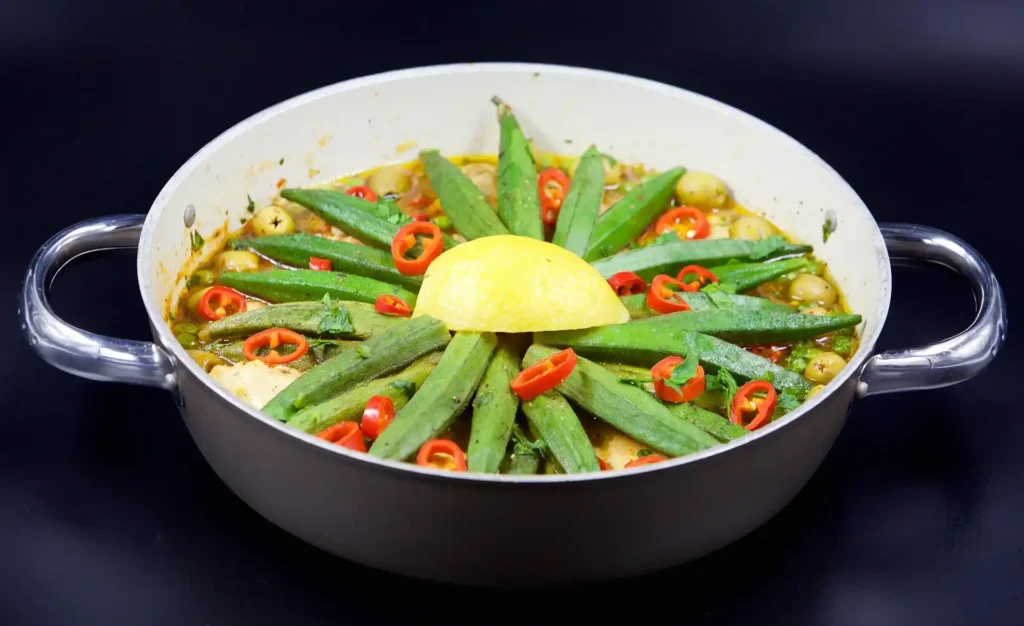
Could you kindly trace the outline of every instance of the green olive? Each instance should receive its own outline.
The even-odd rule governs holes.
[[[281,207],[270,205],[259,210],[253,218],[253,227],[254,233],[258,236],[277,235],[290,234],[295,232],[295,225],[293,217]]]
[[[246,251],[226,251],[217,255],[214,262],[215,267],[220,271],[236,271],[240,272],[255,271],[259,269],[259,258],[256,254]]]
[[[469,163],[460,167],[461,171],[483,192],[486,197],[496,197],[497,193],[496,184],[497,170],[496,166],[486,163]]]
[[[203,287],[190,291],[187,301],[187,307],[194,315],[197,311],[198,303],[203,294],[212,288],[208,286],[207,287]]]
[[[825,388],[825,384],[818,384],[813,386],[806,396],[805,401],[810,399],[821,392]]]
[[[837,291],[827,280],[811,274],[800,274],[789,283],[789,295],[792,300],[820,305],[826,307],[833,305],[837,299]]]
[[[623,169],[622,165],[609,155],[602,154],[601,157],[604,170],[604,182],[605,186],[616,186],[622,181],[623,175]],[[570,178],[574,178],[579,161],[578,157],[572,163],[569,169],[569,174]]]
[[[757,240],[764,239],[773,235],[775,230],[768,221],[760,217],[751,215],[744,215],[735,220],[731,227],[731,233],[733,237],[746,240]]]
[[[825,352],[814,357],[809,361],[804,371],[804,376],[813,383],[825,384],[831,381],[843,368],[847,362],[840,356],[833,352]]]
[[[391,194],[404,194],[411,188],[410,172],[404,167],[400,165],[391,165],[385,166],[372,173],[368,178],[367,185],[380,197]]]
[[[185,350],[193,360],[205,370],[203,371],[210,372],[215,366],[225,364],[225,362],[218,356],[212,353],[201,350],[191,349]]]
[[[192,333],[183,333],[185,332],[175,335],[180,345],[185,348],[193,348],[197,346],[198,341],[196,335]]]
[[[193,282],[190,284],[201,285],[212,285],[215,281],[215,276],[213,272],[209,270],[197,270],[193,275]]]
[[[722,180],[708,173],[693,171],[688,171],[681,176],[676,185],[676,195],[680,204],[695,207],[704,210],[718,209],[724,206],[729,196],[728,189]]]
[[[830,311],[820,306],[815,306],[800,310],[800,313],[811,315],[816,315],[821,316],[830,315]]]

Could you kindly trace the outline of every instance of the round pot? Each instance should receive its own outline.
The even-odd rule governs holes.
[[[346,81],[290,99],[237,124],[202,148],[171,177],[146,215],[111,216],[82,222],[52,237],[31,261],[21,295],[21,318],[27,339],[43,359],[66,372],[94,379],[168,388],[202,454],[221,479],[257,512],[286,531],[331,553],[369,566],[416,577],[482,585],[536,585],[627,577],[683,563],[733,542],[771,518],[806,484],[841,431],[852,402],[859,396],[956,384],[979,373],[995,356],[1005,337],[1007,318],[1001,288],[984,259],[965,242],[936,229],[904,224],[879,225],[846,181],[809,150],[774,127],[726,105],[682,89],[634,77],[571,67],[523,64],[460,64],[398,71]],[[854,311],[864,316],[859,352],[825,390],[782,419],[733,443],[629,472],[530,477],[442,473],[361,455],[293,430],[249,407],[213,382],[179,346],[164,319],[182,285],[180,270],[190,262],[194,230],[200,233],[209,252],[246,216],[247,194],[259,205],[270,201],[281,178],[298,187],[384,162],[411,159],[417,149],[433,147],[447,154],[495,152],[499,135],[491,95],[513,103],[525,131],[545,150],[576,154],[592,143],[626,161],[662,168],[679,165],[720,175],[743,205],[764,214],[788,233],[810,244],[827,263]],[[153,331],[154,343],[104,337],[71,326],[54,315],[45,297],[50,280],[63,264],[83,253],[117,247],[138,247],[138,280]],[[891,262],[944,264],[971,282],[979,315],[965,332],[930,346],[872,354],[890,305]],[[822,227],[827,218],[837,227],[825,242]],[[749,481],[751,475],[772,475],[772,481]]]

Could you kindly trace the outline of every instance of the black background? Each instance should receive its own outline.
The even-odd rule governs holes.
[[[827,160],[855,187],[880,221],[917,221],[958,233],[985,254],[1004,283],[1012,312],[1019,261],[1013,236],[1019,222],[1024,102],[1024,6],[1019,1],[863,0],[855,3],[801,2],[457,3],[350,5],[343,3],[0,1],[0,108],[3,114],[0,210],[5,218],[0,316],[9,338],[0,367],[3,403],[0,437],[0,624],[359,624],[392,622],[535,623],[563,617],[575,623],[1016,624],[1024,622],[1024,441],[1014,336],[985,375],[955,388],[869,398],[858,403],[847,427],[818,473],[788,508],[754,534],[698,562],[627,582],[587,588],[519,593],[459,589],[396,578],[329,557],[284,534],[254,514],[224,487],[197,453],[166,392],[76,379],[44,365],[16,334],[16,293],[30,253],[52,233],[80,219],[111,213],[144,212],[168,177],[196,150],[230,125],[280,100],[338,80],[400,67],[462,61],[538,61],[581,65],[629,73],[682,86],[733,104],[785,130]],[[53,303],[72,322],[96,331],[146,339],[148,328],[134,278],[133,255],[113,253],[81,261],[60,274]],[[955,333],[972,319],[971,296],[963,283],[948,273],[899,270],[881,349],[919,344]],[[601,521],[572,520],[556,526],[571,538],[573,524]],[[637,502],[655,517],[659,503]]]

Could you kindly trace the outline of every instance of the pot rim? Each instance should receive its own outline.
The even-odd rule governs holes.
[[[207,143],[182,165],[160,190],[149,210],[140,237],[139,250],[149,250],[156,228],[156,216],[164,209],[167,199],[211,152],[270,117],[321,98],[367,86],[383,84],[408,78],[482,72],[543,73],[592,77],[622,83],[681,98],[727,114],[771,132],[808,155],[855,199],[856,210],[862,211],[875,227],[872,234],[876,258],[882,260],[881,291],[875,313],[876,324],[870,334],[861,337],[859,349],[838,377],[829,382],[822,391],[783,418],[732,442],[719,444],[703,451],[624,471],[550,475],[520,475],[442,472],[405,462],[381,459],[325,442],[310,434],[296,430],[250,406],[213,381],[189,356],[172,335],[152,294],[149,255],[138,254],[137,275],[143,301],[157,340],[191,374],[214,392],[221,400],[288,438],[312,445],[326,453],[340,455],[356,462],[369,463],[383,470],[395,471],[429,480],[466,481],[473,483],[553,483],[557,484],[626,479],[651,472],[663,471],[698,462],[750,445],[764,438],[777,436],[812,411],[862,369],[865,361],[871,356],[888,314],[891,296],[891,262],[877,222],[853,188],[826,162],[796,139],[765,121],[730,105],[683,88],[641,77],[579,66],[512,62],[477,63],[465,62],[399,69],[355,78],[320,87],[277,103],[238,122]]]

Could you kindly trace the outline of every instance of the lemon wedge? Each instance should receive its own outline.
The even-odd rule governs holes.
[[[412,317],[428,315],[444,321],[450,330],[515,333],[578,329],[624,323],[629,320],[629,313],[605,279],[589,264],[574,254],[556,245],[532,238],[513,235],[498,235],[471,240],[446,251],[433,261],[426,272]]]

